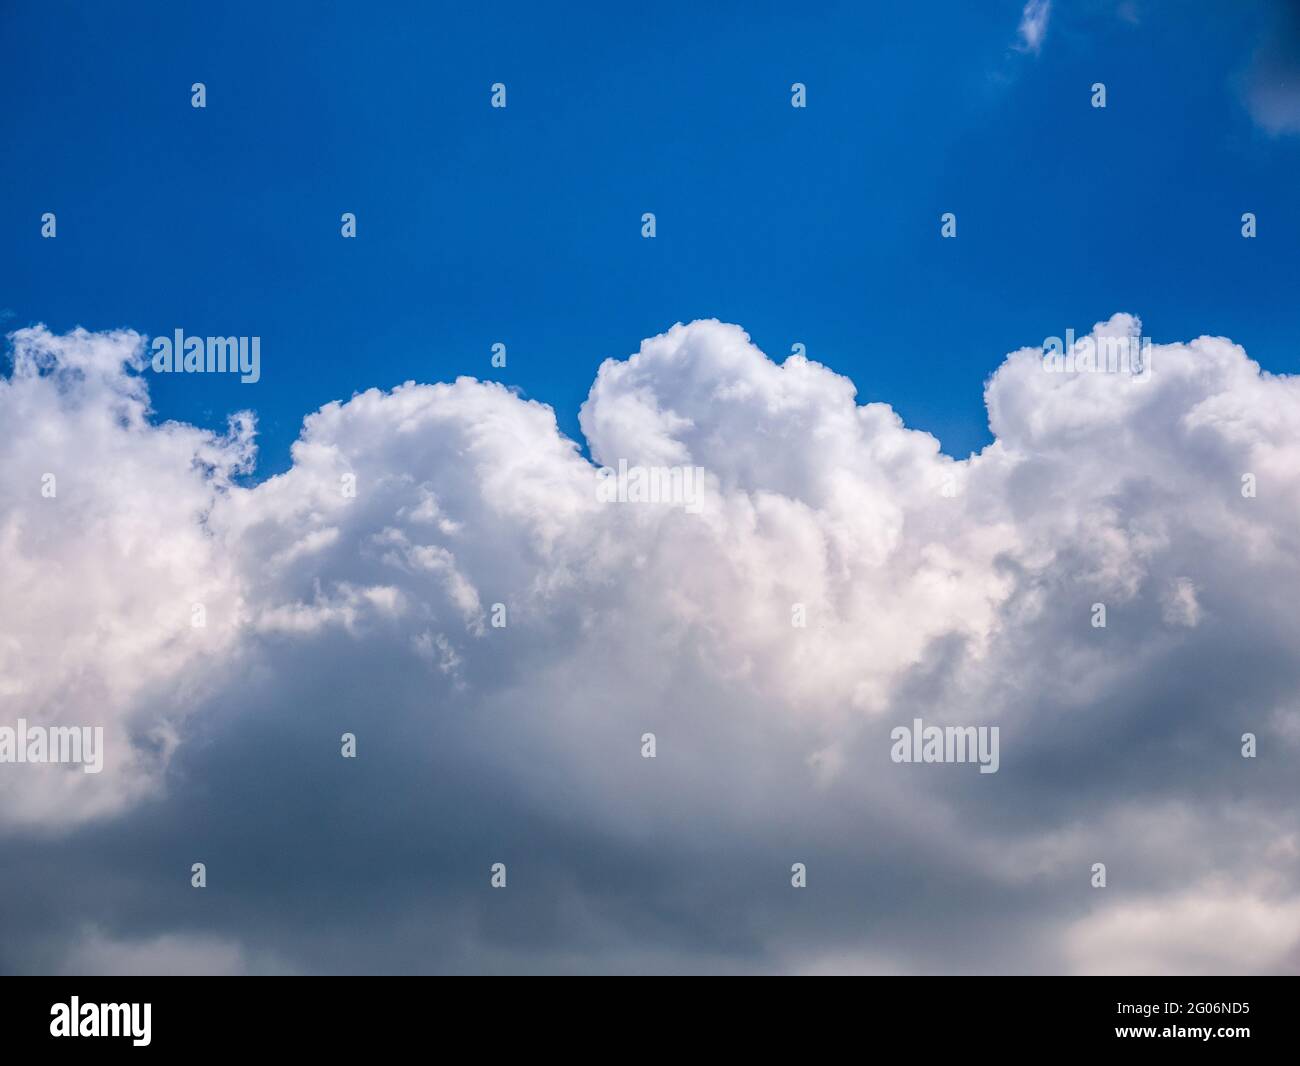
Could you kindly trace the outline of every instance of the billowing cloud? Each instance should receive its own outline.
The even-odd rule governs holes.
[[[0,387],[0,542],[4,563],[0,585],[0,725],[14,727],[20,718],[39,726],[103,726],[107,771],[93,776],[58,765],[3,765],[0,780],[0,822],[51,827],[120,811],[156,786],[174,745],[181,719],[203,683],[203,663],[228,648],[235,632],[242,582],[207,524],[213,505],[252,459],[252,421],[245,414],[231,418],[229,434],[221,438],[186,425],[150,423],[138,335],[127,332],[54,336],[39,327],[12,335],[13,373]],[[191,627],[192,603],[207,604],[214,620],[201,632]]]
[[[1300,743],[1300,633],[1290,601],[1300,575],[1300,388],[1219,337],[1153,347],[1150,375],[1048,372],[1037,346],[1009,354],[985,386],[994,444],[958,461],[880,402],[858,405],[851,381],[802,356],[773,364],[736,325],[682,324],[601,368],[579,417],[594,463],[559,433],[550,408],[474,379],[367,391],[307,417],[288,472],[251,486],[252,416],[238,415],[224,436],[150,418],[136,334],[15,334],[15,373],[0,386],[3,723],[104,725],[105,771],[0,764],[5,884],[39,877],[43,894],[0,893],[6,968],[125,969],[145,965],[252,970],[728,970],[930,972],[1294,969],[1300,942],[1300,838],[1292,770]],[[938,726],[999,726],[1000,769],[892,762],[890,729],[919,719]],[[700,469],[698,506],[606,501],[598,467]],[[1216,940],[1209,930],[1241,909],[1258,935]],[[1137,334],[1137,320],[1117,314],[1092,339]],[[209,889],[189,888],[191,862],[207,863]],[[491,863],[507,863],[508,888],[488,887]],[[341,733],[356,734],[358,758],[340,758]],[[790,887],[794,862],[807,865],[808,888]],[[1257,734],[1258,758],[1241,757],[1245,732]],[[1106,864],[1107,887],[1091,887],[1093,864]],[[643,734],[655,733],[656,758],[642,758]],[[1141,939],[1125,932],[1159,914]]]

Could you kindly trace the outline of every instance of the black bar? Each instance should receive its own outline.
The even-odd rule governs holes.
[[[251,1051],[318,1052],[329,1056],[395,1054],[414,1047],[426,1053],[491,1056],[506,1049],[553,1055],[589,1050],[611,1059],[656,1048],[675,1057],[746,1047],[816,1059],[845,1039],[863,1055],[915,1053],[919,1060],[933,1051],[1068,1053],[1099,1050],[1165,1055],[1198,1054],[1233,1062],[1294,1047],[1295,983],[1281,978],[863,978],[833,988],[761,978],[708,989],[645,981],[551,984],[411,978],[40,978],[6,982],[0,1013],[7,1062],[53,1053],[173,1056]],[[50,1031],[74,996],[88,1028],[106,1018],[98,1004],[135,1004],[137,1023],[149,1003],[147,1045],[136,1045],[140,1024],[123,1036],[53,1036]]]

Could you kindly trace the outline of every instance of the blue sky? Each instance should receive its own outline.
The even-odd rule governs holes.
[[[1038,53],[1017,46],[1021,4],[658,4],[636,12],[500,3],[473,12],[460,5],[231,4],[8,4],[0,19],[8,50],[0,72],[0,133],[9,155],[0,177],[0,302],[6,325],[262,336],[263,380],[255,386],[178,376],[150,382],[158,414],[220,427],[229,411],[252,406],[260,419],[260,475],[284,469],[303,414],[364,388],[469,375],[499,378],[554,406],[563,431],[578,439],[576,412],[602,359],[625,356],[675,322],[710,316],[741,324],[778,361],[795,343],[857,384],[860,402],[883,399],[959,457],[988,443],[981,384],[1007,351],[1130,310],[1158,343],[1221,332],[1275,371],[1297,370],[1300,138],[1275,135],[1252,121],[1244,82],[1274,12],[1271,4],[1056,3]],[[1260,217],[1260,237],[1243,241],[1238,218],[1247,209]],[[939,240],[941,212],[958,213],[958,240]],[[341,212],[358,214],[358,240],[339,237]],[[42,212],[58,214],[58,239],[40,239]],[[1107,109],[1088,106],[1093,81],[1107,83]],[[508,108],[489,108],[489,86],[507,84]],[[790,107],[792,82],[808,85],[807,109]],[[207,84],[208,108],[190,107],[192,82]],[[658,237],[640,238],[642,212],[657,214]],[[489,349],[507,344],[508,368],[492,370]]]

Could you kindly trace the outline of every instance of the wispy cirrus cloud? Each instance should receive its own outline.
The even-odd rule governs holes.
[[[1027,0],[1023,9],[1018,27],[1018,39],[1015,46],[1018,50],[1035,54],[1039,53],[1046,35],[1051,11],[1051,0]]]
[[[1274,2],[1271,6],[1267,27],[1246,74],[1243,89],[1246,106],[1255,122],[1268,133],[1276,136],[1300,133],[1300,5],[1287,2]]]

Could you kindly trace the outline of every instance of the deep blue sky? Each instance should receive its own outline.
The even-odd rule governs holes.
[[[1300,137],[1276,138],[1253,123],[1240,88],[1271,17],[1268,3],[1056,2],[1040,54],[1014,51],[1022,3],[840,4],[694,3],[615,10],[615,5],[121,4],[8,3],[0,13],[0,144],[0,305],[6,330],[29,324],[262,336],[262,381],[254,387],[197,375],[151,380],[158,414],[221,427],[228,411],[252,406],[261,420],[261,476],[284,468],[304,413],[373,385],[495,376],[552,405],[569,435],[598,364],[681,320],[712,316],[739,323],[777,360],[795,343],[857,383],[860,402],[884,399],[960,457],[988,442],[981,384],[1006,351],[1125,310],[1139,314],[1157,343],[1211,332],[1232,336],[1269,370],[1299,369]],[[939,240],[941,212],[958,213],[959,239]],[[1242,240],[1239,216],[1257,212],[1261,236]],[[341,212],[358,214],[358,239],[339,237]],[[58,239],[40,239],[42,212],[58,213]],[[508,84],[508,108],[488,107],[492,82]],[[808,108],[790,107],[791,82],[808,84]],[[1088,106],[1093,81],[1107,83],[1108,108]],[[488,364],[494,341],[510,349],[505,372]],[[640,238],[642,212],[658,215],[657,239]],[[190,107],[192,82],[207,83],[208,108]]]

